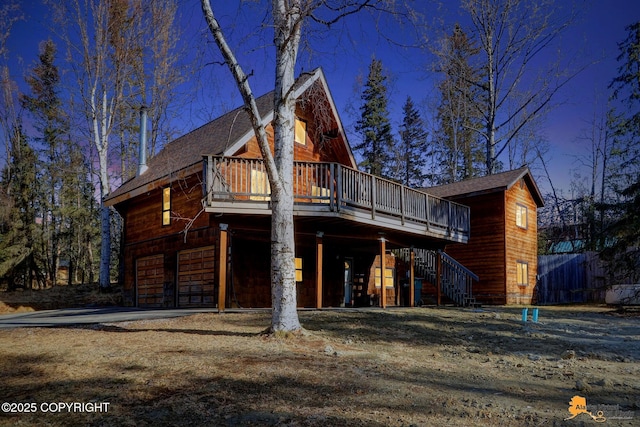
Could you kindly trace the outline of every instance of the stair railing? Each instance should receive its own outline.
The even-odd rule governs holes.
[[[473,281],[478,281],[479,277],[474,273],[449,255],[442,251],[437,251],[421,249],[414,249],[415,257],[415,263],[414,267],[416,276],[424,278],[438,287],[444,295],[451,299],[457,306],[470,306],[475,304],[475,299],[473,296]],[[396,255],[405,262],[409,262],[410,256],[410,249],[403,249],[396,251]],[[440,265],[440,274],[438,274],[438,262]]]

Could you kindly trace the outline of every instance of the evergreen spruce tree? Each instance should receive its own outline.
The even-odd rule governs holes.
[[[68,133],[69,129],[59,94],[60,79],[58,69],[55,64],[56,46],[50,39],[41,43],[38,62],[27,76],[26,80],[33,95],[21,95],[21,103],[34,117],[35,126],[39,135],[35,138],[43,147],[39,157],[38,178],[42,191],[39,198],[40,238],[38,258],[42,259],[45,265],[44,269],[51,284],[55,284],[60,256],[60,248],[59,244],[62,232],[61,228],[62,220],[60,210],[60,194],[63,184],[63,179],[66,169],[67,158],[62,156],[62,140],[64,135]]]
[[[360,108],[361,117],[356,124],[356,130],[362,137],[361,143],[354,145],[355,150],[361,152],[363,159],[360,165],[367,172],[378,176],[389,177],[391,171],[390,164],[391,154],[394,144],[387,106],[387,88],[385,84],[387,78],[384,74],[381,60],[373,59],[369,67],[369,74],[361,98],[363,103]]]
[[[69,266],[69,282],[92,280],[96,261],[93,255],[93,248],[99,239],[97,223],[99,217],[88,165],[84,153],[87,149],[78,145],[71,136],[68,118],[64,111],[59,93],[60,79],[56,64],[56,46],[50,39],[41,43],[38,61],[26,78],[32,93],[21,95],[21,103],[33,116],[37,134],[35,138],[41,148],[37,161],[36,175],[40,191],[35,195],[38,221],[35,235],[36,241],[34,257],[46,273],[48,282],[55,285],[59,265],[62,260]]]
[[[628,33],[627,38],[619,44],[620,54],[617,59],[620,64],[618,71],[619,75],[615,78],[610,86],[613,90],[612,99],[621,103],[621,109],[625,112],[609,114],[616,119],[610,121],[611,132],[614,138],[612,153],[615,158],[614,172],[609,175],[607,185],[617,193],[619,202],[608,205],[609,213],[614,219],[604,234],[613,239],[613,245],[605,250],[603,254],[609,262],[611,274],[614,280],[630,280],[635,284],[640,278],[640,209],[640,21],[626,27]]]
[[[36,210],[38,187],[38,182],[36,178],[36,156],[34,150],[30,147],[19,123],[13,130],[10,141],[10,158],[2,173],[0,188],[4,189],[2,197],[9,205],[8,209],[4,209],[3,216],[6,222],[0,224],[1,233],[0,246],[0,277],[7,281],[9,290],[20,288],[30,288],[35,281],[42,283],[44,278],[39,269],[35,258],[36,234]]]
[[[480,116],[473,101],[479,97],[477,90],[479,78],[477,71],[471,66],[471,59],[479,51],[457,23],[453,33],[444,40],[440,50],[437,54],[439,58],[439,70],[445,77],[438,86],[440,93],[440,104],[437,109],[437,115],[438,131],[435,138],[436,145],[435,149],[440,171],[434,174],[436,183],[441,184],[451,183],[480,175],[486,160],[482,142],[478,139],[478,134],[474,129],[480,128]]]
[[[63,177],[59,208],[62,220],[60,245],[64,259],[68,262],[69,274],[69,282],[93,283],[95,271],[98,264],[97,253],[94,249],[99,246],[100,236],[100,213],[94,195],[94,187],[90,179],[90,170],[82,149],[69,137],[63,146],[63,151],[68,161],[65,167],[66,171]]]
[[[427,131],[425,130],[424,123],[410,96],[408,96],[403,108],[403,119],[402,128],[400,133],[401,141],[396,151],[396,169],[394,178],[406,186],[415,187],[423,187],[426,178],[425,167],[427,152]]]

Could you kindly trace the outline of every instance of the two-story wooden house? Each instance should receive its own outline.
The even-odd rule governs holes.
[[[142,307],[270,307],[270,192],[266,173],[252,128],[244,108],[238,108],[169,143],[149,161],[145,171],[124,184],[106,198],[106,204],[115,207],[124,220],[123,253],[123,287],[125,304]],[[469,237],[469,208],[359,171],[322,71],[318,69],[298,78],[295,88],[297,115],[295,127],[294,218],[298,273],[298,304],[302,307],[316,307],[397,303],[397,280],[392,249],[404,248],[443,249],[447,243],[466,243]],[[270,123],[273,116],[273,94],[269,93],[256,100],[264,122]],[[269,124],[266,131],[272,141],[274,131]]]
[[[527,166],[515,170],[425,189],[430,194],[469,206],[471,211],[471,235],[466,245],[450,244],[446,246],[445,252],[478,276],[478,282],[473,284],[473,295],[478,302],[492,304],[531,304],[537,276],[537,209],[543,206],[543,198]]]

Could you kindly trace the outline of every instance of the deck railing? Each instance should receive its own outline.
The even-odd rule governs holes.
[[[470,216],[468,207],[405,186],[337,163],[309,162],[294,162],[294,202],[299,205],[313,205],[322,210],[337,212],[349,210],[359,210],[368,212],[374,220],[378,216],[397,218],[403,224],[407,222],[424,224],[427,229],[431,228],[468,236]],[[265,165],[261,159],[251,159],[232,157],[204,156],[205,194],[205,205],[212,207],[221,202],[247,203],[252,202],[269,202],[270,192]]]

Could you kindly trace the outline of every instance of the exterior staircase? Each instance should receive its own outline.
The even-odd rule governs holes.
[[[415,262],[414,269],[416,277],[422,277],[427,281],[435,285],[440,287],[442,294],[451,300],[456,306],[465,307],[478,307],[479,305],[473,296],[472,289],[473,281],[478,281],[479,277],[446,253],[439,250],[438,251],[421,249],[414,249],[415,256],[414,258]],[[410,259],[410,249],[403,249],[396,251],[396,256],[408,263]],[[438,284],[438,264],[440,264],[440,279]]]

